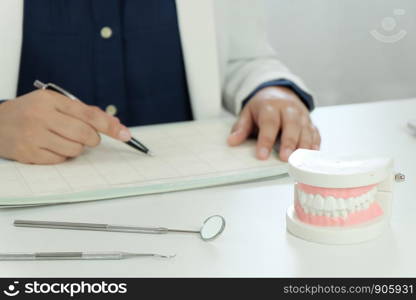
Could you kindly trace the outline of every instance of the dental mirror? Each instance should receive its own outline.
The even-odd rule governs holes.
[[[197,233],[199,234],[201,239],[205,241],[209,241],[214,239],[216,238],[224,231],[226,222],[225,221],[225,220],[222,216],[218,215],[215,215],[208,217],[204,222],[200,230],[199,231],[189,230],[185,230],[173,229],[163,228],[166,232],[189,233]]]
[[[14,220],[14,225],[17,227],[25,227],[44,228],[61,229],[84,230],[119,232],[141,233],[148,234],[165,234],[170,232],[185,233],[195,233],[199,234],[200,238],[205,241],[209,241],[216,238],[224,231],[226,223],[224,218],[219,215],[214,215],[207,218],[204,222],[200,230],[190,230],[172,229],[161,227],[146,227],[130,226],[106,224],[86,223],[63,222],[49,221],[19,220]]]
[[[200,236],[202,240],[207,241],[212,240],[219,236],[223,231],[225,228],[225,220],[222,216],[218,215],[215,215],[210,217],[205,220],[202,227],[200,231]]]

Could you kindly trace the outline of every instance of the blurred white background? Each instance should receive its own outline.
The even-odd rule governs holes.
[[[416,97],[416,0],[270,0],[266,0],[270,41],[282,59],[292,70],[303,78],[314,94],[318,106]],[[371,30],[376,30],[377,38],[372,35]]]

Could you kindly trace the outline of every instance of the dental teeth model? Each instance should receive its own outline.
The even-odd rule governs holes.
[[[295,181],[294,194],[294,204],[287,210],[287,228],[290,233],[306,240],[329,244],[345,244],[363,242],[377,237],[388,227],[391,213],[392,195],[392,189],[394,181],[404,181],[404,175],[400,174],[393,175],[393,160],[389,158],[377,158],[342,156],[331,155],[311,150],[299,149],[292,154],[289,159],[289,173]]]

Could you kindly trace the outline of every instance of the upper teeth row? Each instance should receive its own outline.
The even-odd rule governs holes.
[[[324,197],[318,194],[308,194],[301,190],[297,188],[297,197],[302,207],[308,210],[325,211],[330,212],[338,210],[344,211],[345,210],[352,212],[359,210],[366,209],[373,203],[375,197],[374,197],[377,191],[375,187],[366,193],[361,195],[357,197],[343,198],[336,198],[332,196]]]

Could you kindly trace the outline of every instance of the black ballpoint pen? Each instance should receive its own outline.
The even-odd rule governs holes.
[[[59,93],[73,100],[78,100],[78,98],[64,89],[52,83],[48,83],[46,84],[38,80],[35,80],[34,85],[36,88],[41,89],[49,89]],[[125,142],[125,143],[133,148],[151,156],[152,154],[148,148],[136,139],[132,137],[130,140]]]

